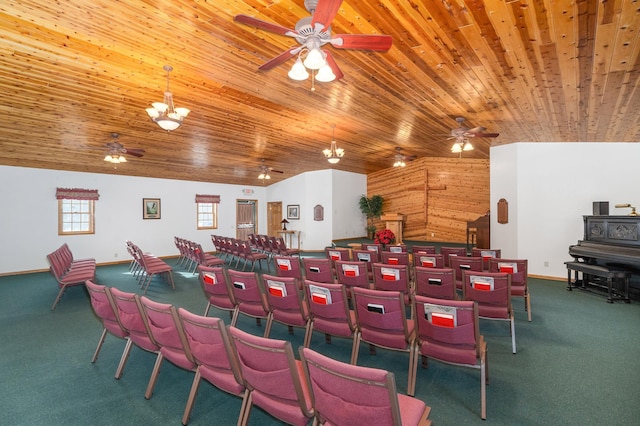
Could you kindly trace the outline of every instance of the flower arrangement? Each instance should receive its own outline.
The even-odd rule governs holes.
[[[374,243],[379,244],[387,245],[388,244],[392,244],[395,240],[395,236],[391,230],[387,229],[382,229],[384,230],[376,231],[375,236]]]

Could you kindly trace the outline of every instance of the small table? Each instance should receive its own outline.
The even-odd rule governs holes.
[[[277,233],[282,235],[284,240],[287,245],[287,248],[295,248],[299,250],[300,248],[300,231],[296,230],[281,230],[276,232],[279,232]],[[297,246],[295,247],[292,246],[292,240],[294,235],[298,236],[297,237]]]

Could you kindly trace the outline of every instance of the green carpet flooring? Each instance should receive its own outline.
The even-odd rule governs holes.
[[[0,340],[2,344],[0,363],[2,394],[0,401],[0,425],[179,425],[194,374],[180,369],[168,362],[164,362],[152,399],[146,400],[143,396],[156,356],[134,347],[121,380],[113,378],[125,342],[109,335],[95,364],[90,361],[102,328],[91,310],[87,293],[83,287],[69,288],[53,313],[49,308],[58,291],[52,277],[46,272],[0,277]],[[640,302],[607,304],[603,295],[579,291],[568,292],[564,282],[530,279],[533,321],[528,323],[521,298],[515,299],[517,354],[512,354],[507,323],[482,321],[480,327],[488,343],[490,384],[487,389],[487,424],[500,425],[637,425],[640,421],[640,372],[638,359],[640,351]],[[416,396],[432,407],[431,418],[436,425],[484,424],[480,417],[480,385],[478,371],[431,362],[428,369],[418,368]],[[176,265],[176,259],[169,259],[174,268],[175,291],[160,279],[154,279],[147,294],[151,299],[180,306],[199,314],[204,312],[206,301],[196,277]],[[190,421],[191,425],[234,425],[240,408],[240,399],[226,394],[203,381]],[[408,355],[384,350],[372,356],[363,343],[358,364],[394,371],[399,392],[406,392]],[[97,267],[97,282],[127,291],[140,292],[126,264]],[[335,338],[330,346],[325,344],[323,335],[314,335],[311,348],[348,363],[351,342]],[[274,324],[271,338],[290,339],[295,349],[302,344],[303,330],[297,328],[291,337],[284,326]],[[250,420],[250,425],[271,425],[280,423],[254,406]],[[264,332],[253,320],[241,316],[237,327],[260,336]],[[220,315],[228,324],[228,314],[212,309],[210,316]]]

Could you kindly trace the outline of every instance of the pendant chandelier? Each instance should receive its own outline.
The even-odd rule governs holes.
[[[461,153],[464,151],[470,151],[474,149],[473,145],[471,144],[467,138],[458,138],[451,148],[451,152],[454,153]]]
[[[332,136],[331,147],[328,149],[324,149],[323,152],[324,155],[327,159],[329,163],[334,164],[338,163],[344,154],[344,149],[337,147],[337,143],[335,139],[335,125],[332,125],[333,131]]]
[[[167,82],[166,90],[164,94],[163,102],[156,102],[152,103],[152,108],[147,108],[146,110],[152,121],[159,125],[163,130],[170,131],[177,129],[182,123],[184,118],[189,114],[190,110],[186,108],[174,108],[173,97],[169,87],[169,74],[173,69],[170,65],[166,65],[162,68],[167,72],[166,78]]]

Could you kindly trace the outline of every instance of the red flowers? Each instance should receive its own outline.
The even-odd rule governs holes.
[[[384,229],[376,232],[375,235],[374,243],[379,244],[384,244],[384,245],[393,243],[395,240],[395,236],[391,230],[387,229]]]

